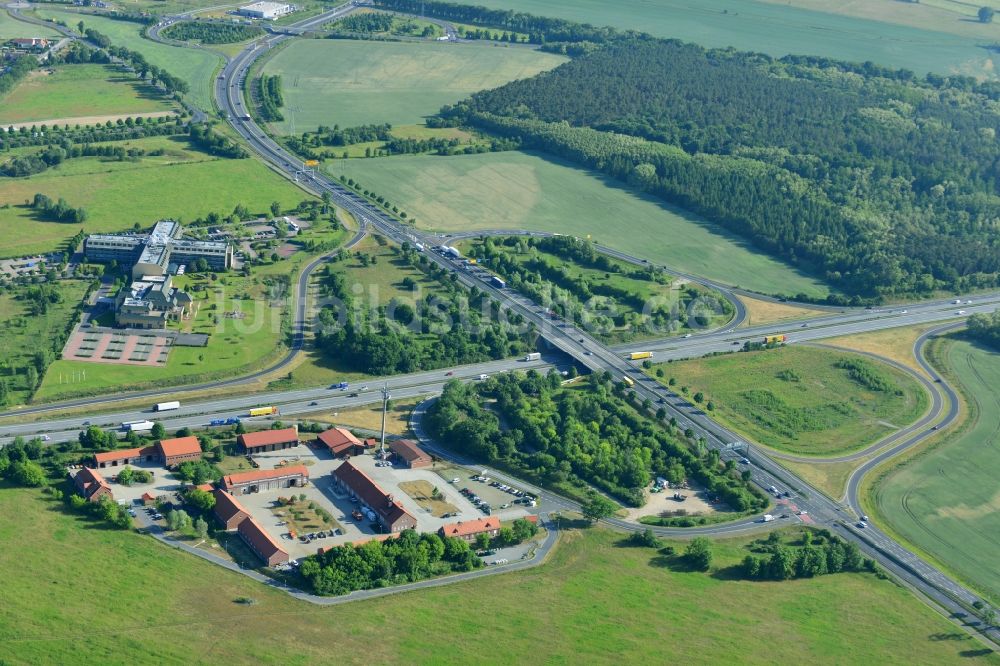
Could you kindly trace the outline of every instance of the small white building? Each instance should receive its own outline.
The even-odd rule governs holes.
[[[243,16],[260,19],[272,20],[291,13],[296,10],[294,5],[272,2],[261,1],[245,6],[239,8],[238,13]]]

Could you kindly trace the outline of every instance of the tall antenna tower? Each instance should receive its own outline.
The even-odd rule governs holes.
[[[386,423],[387,405],[390,398],[391,397],[386,383],[381,390],[383,401],[383,407],[381,425],[380,458],[384,459],[385,455],[385,429]]]

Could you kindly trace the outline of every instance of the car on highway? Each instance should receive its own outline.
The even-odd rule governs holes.
[[[860,522],[856,523],[856,527],[860,529],[863,529],[867,527],[867,523],[864,521],[858,521]]]
[[[692,334],[690,333],[688,333],[683,336],[684,339],[692,338]]]
[[[449,371],[445,373],[445,376],[453,376],[454,374],[454,372],[453,371]]]

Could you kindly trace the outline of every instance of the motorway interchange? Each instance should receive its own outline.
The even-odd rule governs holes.
[[[954,322],[970,314],[995,311],[1000,303],[1000,293],[980,294],[960,301],[943,300],[877,310],[848,309],[793,324],[739,329],[746,312],[729,287],[710,283],[737,306],[735,319],[721,329],[691,336],[609,348],[570,322],[553,321],[544,308],[517,293],[494,286],[484,272],[463,270],[459,262],[437,253],[426,252],[432,262],[455,273],[462,284],[490,294],[505,309],[534,324],[551,351],[538,361],[509,360],[373,380],[372,387],[387,385],[395,398],[437,395],[449,379],[473,381],[481,374],[531,368],[565,367],[572,363],[591,372],[607,371],[617,378],[631,376],[638,379],[633,388],[639,399],[662,404],[675,419],[720,452],[722,460],[745,458],[733,446],[741,437],[719,425],[702,412],[689,409],[681,398],[648,377],[626,356],[630,351],[655,351],[657,360],[680,359],[733,350],[747,340],[758,340],[766,334],[786,334],[788,345],[903,326],[942,323],[919,339],[914,354],[933,381],[924,383],[934,398],[930,413],[891,441],[878,443],[881,452],[851,475],[845,502],[830,499],[758,450],[748,456],[753,481],[763,489],[788,490],[797,508],[818,525],[832,528],[843,537],[852,540],[901,581],[954,618],[965,617],[979,597],[909,551],[875,526],[855,527],[861,512],[857,490],[865,473],[954,421],[957,396],[922,358],[922,346],[930,336],[955,328]],[[254,121],[242,91],[251,66],[272,47],[312,27],[321,25],[356,9],[351,2],[259,39],[229,60],[215,80],[215,96],[220,109],[255,154],[275,170],[315,193],[328,192],[333,202],[354,216],[360,226],[352,246],[372,230],[398,243],[420,243],[428,249],[449,239],[404,226],[351,189],[311,169],[269,137]],[[17,436],[45,435],[52,443],[74,438],[87,425],[114,426],[151,417],[147,410],[113,409],[114,402],[148,397],[150,403],[176,395],[176,389],[82,400],[37,407],[0,415],[0,445]],[[379,391],[348,392],[322,387],[292,391],[274,392],[188,403],[161,421],[166,428],[205,428],[211,419],[245,417],[249,408],[264,404],[279,405],[283,419],[310,412],[346,409],[382,400]],[[292,349],[278,365],[287,365],[302,348],[307,310],[306,290],[311,272],[327,258],[321,257],[303,271],[298,284]],[[700,528],[656,528],[663,535],[728,534],[766,527],[754,519]],[[549,493],[538,491],[551,506],[574,508],[574,503]],[[89,416],[45,416],[69,408],[87,408]],[[216,388],[248,381],[246,377],[199,387]],[[610,523],[623,529],[638,530],[638,525],[611,518]],[[1000,630],[982,631],[985,639],[1000,642]],[[637,263],[647,262],[612,250],[616,257]],[[100,415],[94,410],[104,404],[112,408]],[[16,423],[29,414],[38,421]],[[149,36],[160,39],[157,28]],[[413,425],[420,436],[418,417]],[[276,370],[274,366],[253,377]]]

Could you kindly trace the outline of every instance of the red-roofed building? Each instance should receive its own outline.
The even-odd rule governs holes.
[[[248,546],[252,550],[263,560],[269,568],[289,561],[289,555],[251,516],[239,523],[237,531],[240,536]]]
[[[155,462],[161,457],[156,447],[148,446],[148,447],[125,449],[96,453],[94,456],[95,464],[95,468],[104,468],[131,465],[136,465],[142,462]]]
[[[422,468],[430,466],[433,462],[431,456],[422,450],[413,440],[401,439],[389,442],[389,447],[397,461],[401,462],[411,469]]]
[[[332,428],[318,435],[315,441],[317,445],[325,447],[336,457],[348,455],[356,455],[364,453],[365,448],[365,444],[348,430],[343,428]]]
[[[305,486],[309,477],[308,469],[301,465],[297,465],[270,470],[256,470],[236,473],[224,476],[222,480],[223,489],[235,495],[240,495],[279,489]]]
[[[201,459],[202,451],[199,441],[196,436],[188,436],[177,438],[160,440],[157,445],[157,449],[160,457],[166,467],[170,468],[178,465],[183,462],[190,461],[197,461]]]
[[[236,530],[242,522],[250,518],[250,513],[229,493],[223,490],[214,490],[213,494],[216,500],[214,511],[215,516],[227,531]]]
[[[355,467],[348,461],[340,465],[332,474],[334,482],[344,491],[356,496],[361,504],[375,513],[381,526],[386,532],[395,533],[408,529],[416,529],[417,520],[403,508],[402,504],[395,500],[391,495],[384,492],[367,474]]]
[[[238,443],[248,455],[252,455],[270,451],[275,451],[298,446],[299,442],[297,429],[293,427],[275,430],[268,430],[243,434],[238,437]]]
[[[147,491],[148,492],[144,492],[140,499],[142,500],[143,504],[147,506],[155,504],[158,497]]]
[[[479,534],[484,533],[488,534],[491,538],[495,537],[499,534],[500,526],[500,522],[499,518],[493,517],[486,517],[478,519],[447,524],[438,529],[440,536],[444,538],[460,538],[468,542],[473,542]]]
[[[85,467],[74,476],[74,484],[79,494],[85,499],[90,502],[97,502],[104,496],[113,501],[113,495],[109,486],[102,476],[96,470]]]

